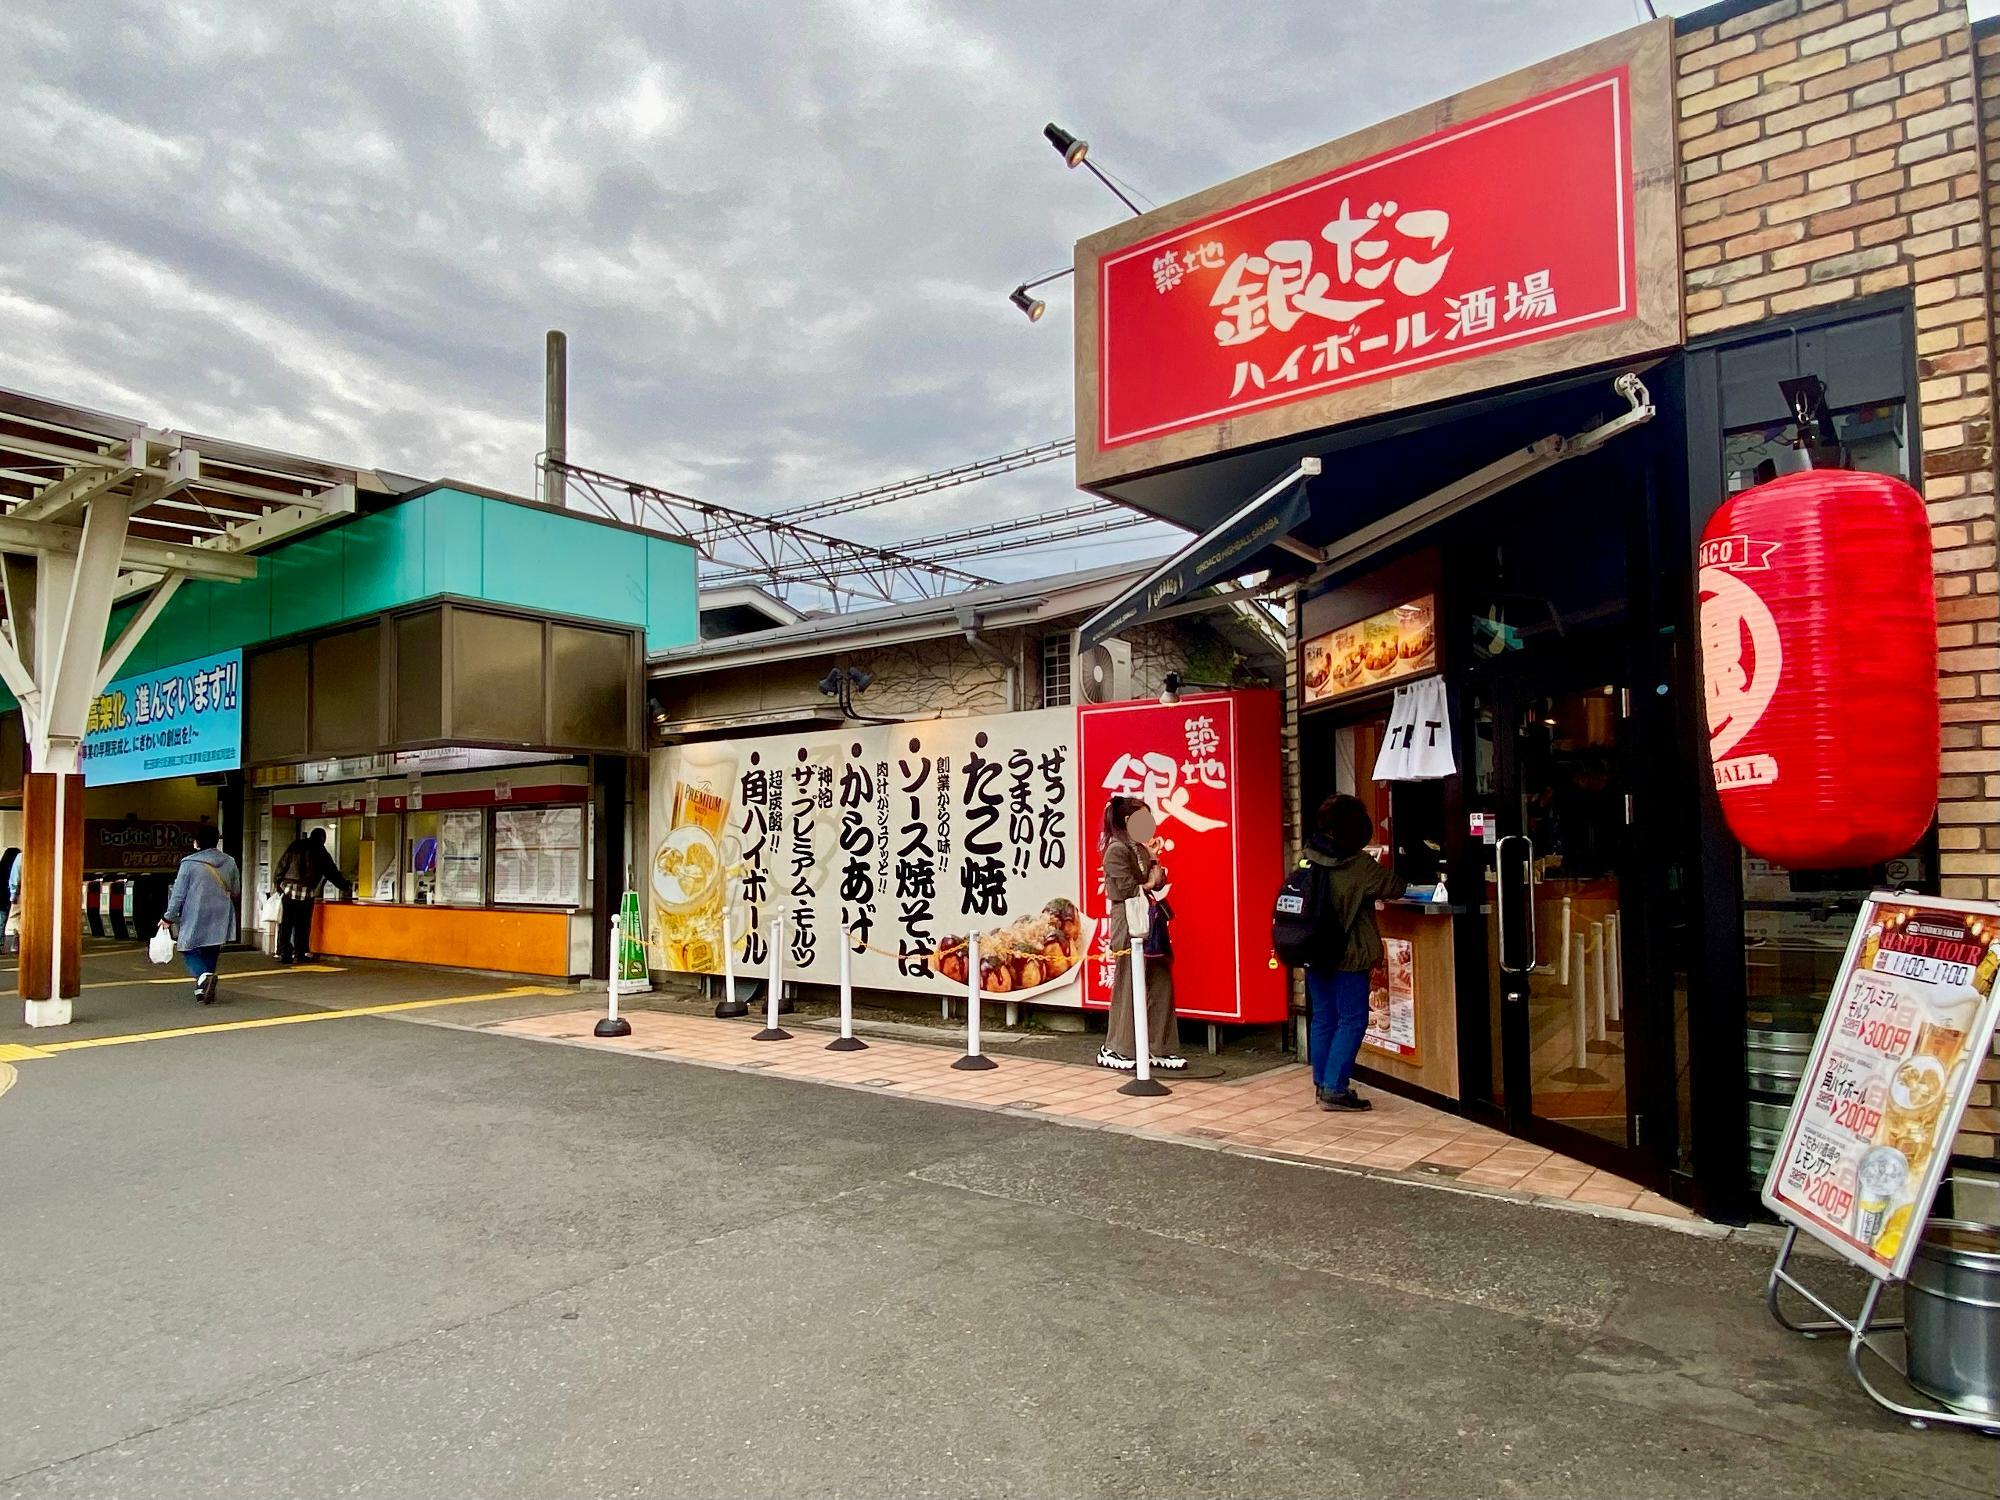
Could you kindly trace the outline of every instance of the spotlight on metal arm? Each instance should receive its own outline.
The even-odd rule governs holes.
[[[1030,296],[1030,289],[1073,274],[1073,268],[1066,268],[1019,284],[1009,295],[1009,301],[1015,306],[1032,322],[1039,321],[1047,310],[1045,300]]]
[[[1092,162],[1088,160],[1089,142],[1074,136],[1051,121],[1044,126],[1043,134],[1071,170],[1081,165],[1092,173],[1136,218],[1143,212]]]
[[[844,717],[857,722],[883,724],[897,723],[901,720],[871,717],[857,712],[853,702],[853,693],[866,691],[873,681],[873,674],[864,669],[852,666],[844,668],[836,666],[816,685],[822,695],[835,698]]]

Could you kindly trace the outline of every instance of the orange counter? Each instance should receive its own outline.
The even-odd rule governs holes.
[[[1362,1068],[1400,1079],[1449,1098],[1461,1098],[1457,1048],[1457,1005],[1452,917],[1437,909],[1427,910],[1414,904],[1392,902],[1380,906],[1376,916],[1382,938],[1410,941],[1414,963],[1413,985],[1418,1051],[1416,1059],[1406,1060],[1365,1045],[1357,1059]]]
[[[461,908],[367,902],[321,902],[315,907],[312,949],[322,955],[389,960],[567,978],[570,972],[570,917],[564,911]]]

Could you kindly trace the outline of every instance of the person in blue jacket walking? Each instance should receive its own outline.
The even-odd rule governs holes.
[[[202,1004],[214,1004],[217,994],[217,970],[221,947],[236,936],[241,886],[237,862],[218,848],[219,831],[213,824],[204,824],[194,833],[195,850],[180,862],[162,923],[174,935],[176,947],[195,982],[195,999]]]

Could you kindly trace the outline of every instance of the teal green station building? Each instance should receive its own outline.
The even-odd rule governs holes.
[[[319,955],[433,963],[562,978],[606,973],[609,925],[643,848],[646,655],[698,639],[696,552],[688,540],[456,481],[428,482],[293,460],[290,472],[309,484],[340,484],[352,503],[256,550],[254,574],[239,581],[189,576],[158,603],[141,573],[123,575],[105,639],[129,647],[93,702],[82,748],[84,921],[107,934],[149,935],[171,873],[201,822],[213,821],[244,872],[243,939],[271,941],[260,919],[277,857],[295,836],[320,828],[354,898],[320,903],[312,942]],[[0,392],[0,470],[19,465],[56,437],[93,438],[88,412],[51,422],[49,404]],[[248,508],[231,511],[227,485],[178,509],[136,510],[131,533],[181,543],[258,516]],[[18,847],[29,741],[13,694],[0,691],[0,840]],[[244,449],[193,439],[216,459],[250,465]],[[255,466],[267,482],[289,461],[258,453]]]

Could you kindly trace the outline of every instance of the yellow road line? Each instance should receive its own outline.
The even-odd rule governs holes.
[[[23,1044],[0,1043],[0,1062],[7,1062],[37,1058],[47,1055],[41,1048]]]
[[[533,995],[565,995],[574,993],[571,989],[540,986],[523,986],[495,992],[319,1011],[295,1015],[240,1020],[132,1034],[87,1038],[49,1044],[25,1050],[41,1056],[88,1049],[206,1034],[292,1025],[359,1016],[381,1015],[421,1009]]]
[[[290,965],[249,971],[219,971],[220,980],[231,981],[246,978],[292,974],[343,973],[347,971],[330,965]],[[192,983],[191,977],[180,973],[158,978],[92,982],[82,985],[81,989],[101,989],[133,984],[164,984],[187,985]]]
[[[0,1096],[4,1096],[17,1080],[17,1070],[5,1063],[0,1063]]]

